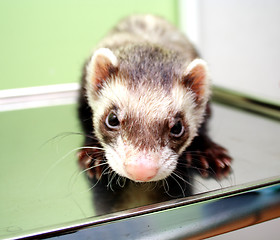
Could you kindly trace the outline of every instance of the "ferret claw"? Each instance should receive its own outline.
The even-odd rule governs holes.
[[[204,177],[209,177],[210,175],[215,177],[218,179],[225,177],[230,173],[231,169],[231,165],[232,159],[228,154],[227,150],[219,145],[211,141],[204,147],[206,148],[201,148],[198,150],[194,151],[186,152],[186,157],[187,165],[192,167],[198,169],[199,173]]]
[[[96,149],[86,148],[79,150],[78,154],[78,159],[80,167],[85,170],[85,171],[90,179],[96,178],[98,181],[101,176],[102,170],[102,166],[100,166],[101,160],[99,159],[95,156],[97,152]]]

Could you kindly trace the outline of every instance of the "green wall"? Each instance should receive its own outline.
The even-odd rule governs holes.
[[[66,105],[53,107],[30,109],[0,113],[0,121],[2,128],[0,128],[0,141],[3,149],[0,153],[1,168],[0,173],[0,238],[20,236],[24,234],[29,234],[59,224],[89,217],[94,215],[94,210],[88,184],[84,175],[80,173],[77,163],[76,150],[70,151],[82,145],[82,137],[68,132],[79,132],[79,124],[76,118],[76,105]],[[82,65],[100,38],[121,18],[134,13],[152,13],[163,16],[175,24],[177,23],[177,0],[47,0],[0,0],[0,90],[5,89],[78,82],[81,74]]]
[[[101,1],[93,0],[0,0],[0,30],[1,34],[0,43],[0,89],[18,88],[63,83],[70,83],[79,81],[82,66],[84,61],[89,55],[91,51],[100,38],[122,17],[135,13],[152,13],[163,16],[175,24],[177,23],[177,0],[105,0]]]

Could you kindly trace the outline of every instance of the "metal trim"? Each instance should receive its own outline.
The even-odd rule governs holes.
[[[68,84],[62,84],[42,86],[4,90],[0,90],[0,112],[19,110],[28,109],[32,108],[45,107],[59,105],[71,104],[75,103],[78,96],[78,92],[81,86],[77,83],[70,83]]]

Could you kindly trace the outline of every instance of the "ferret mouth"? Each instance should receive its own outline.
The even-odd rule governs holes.
[[[121,141],[120,141],[117,148],[112,146],[106,146],[105,152],[105,156],[110,167],[114,171],[119,175],[127,178],[135,182],[151,182],[155,181],[162,180],[170,176],[175,169],[177,165],[178,154],[171,149],[167,147],[162,148],[158,151],[140,150],[131,145],[126,145]]]

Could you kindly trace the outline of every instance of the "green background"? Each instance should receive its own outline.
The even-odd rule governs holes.
[[[76,149],[82,145],[83,137],[68,132],[80,132],[79,124],[76,114],[76,105],[59,106],[20,110],[0,113],[0,160],[1,164],[0,173],[0,238],[20,236],[37,232],[44,229],[54,228],[70,222],[84,219],[95,215],[92,200],[92,195],[84,174],[80,174],[77,164]],[[1,33],[0,42],[0,89],[6,89],[79,82],[82,65],[98,41],[119,19],[134,13],[152,13],[163,16],[172,22],[177,24],[177,1],[171,0],[123,0],[119,1],[113,0],[26,0],[0,0],[0,29]]]
[[[175,24],[177,23],[177,0],[124,0],[65,0],[0,0],[0,27],[1,31],[0,46],[0,70],[1,74],[0,89],[18,88],[63,83],[69,83],[78,82],[81,74],[82,66],[85,60],[90,54],[95,45],[120,18],[136,13],[151,13],[163,16]]]

